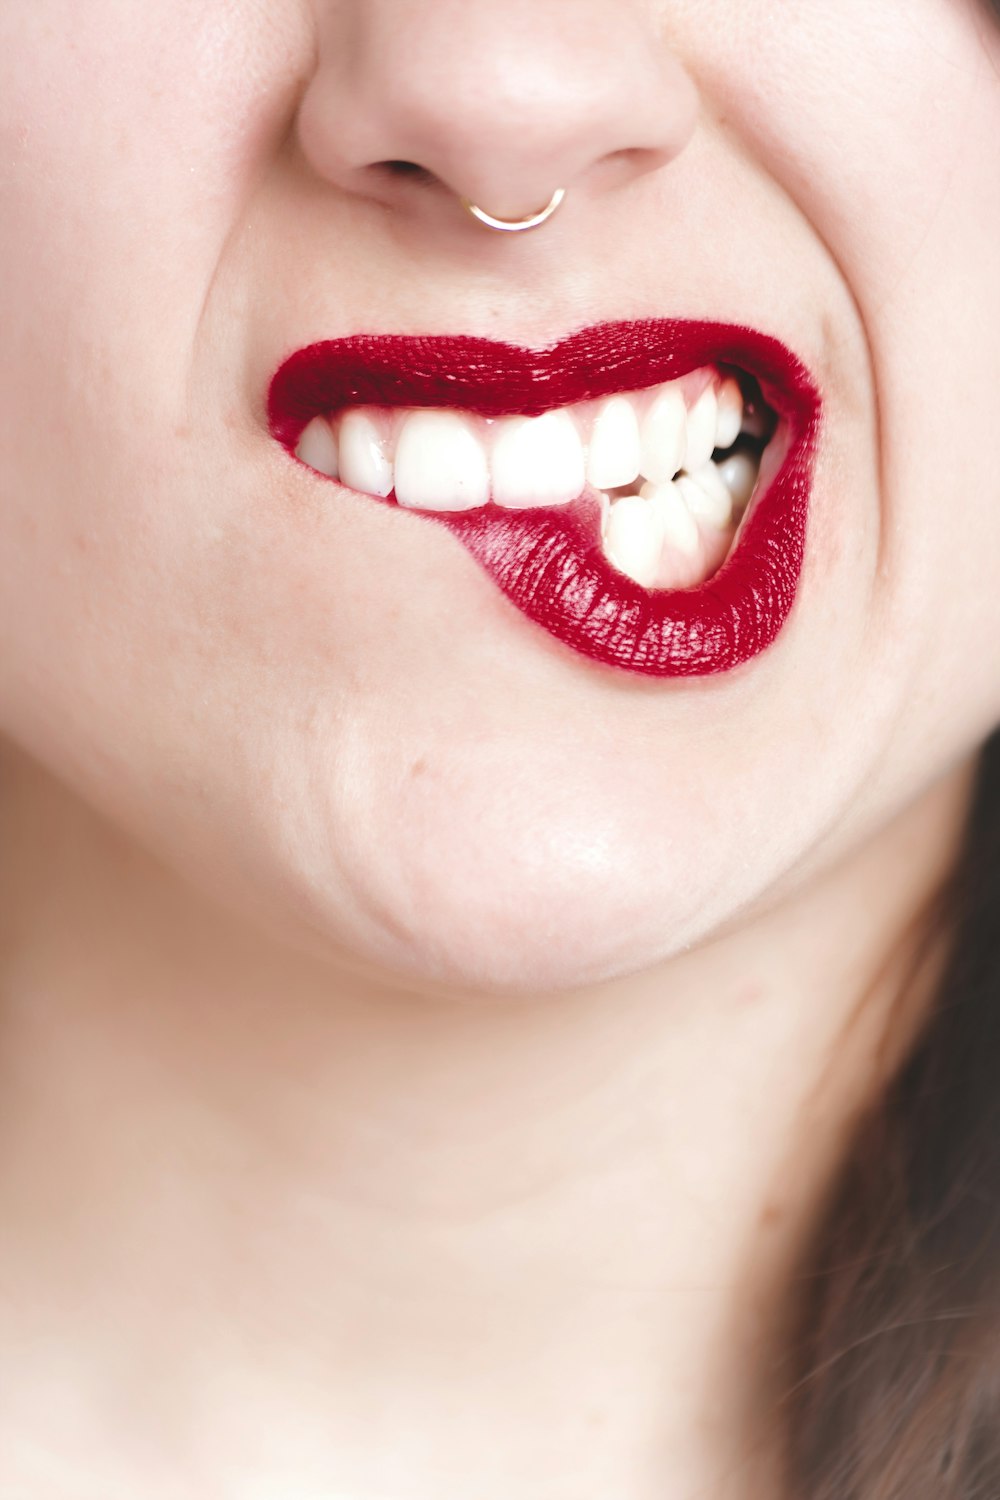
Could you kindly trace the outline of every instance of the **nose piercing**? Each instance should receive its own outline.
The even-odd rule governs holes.
[[[517,232],[534,228],[546,222],[561,204],[565,196],[565,189],[559,188],[554,193],[548,204],[541,210],[523,219],[513,220],[497,218],[489,214],[466,198],[461,198],[462,205],[470,215],[490,229],[507,232]]]

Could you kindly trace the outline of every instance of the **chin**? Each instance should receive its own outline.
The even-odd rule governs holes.
[[[378,982],[437,993],[526,997],[584,989],[663,962],[713,930],[738,904],[725,889],[726,851],[707,851],[691,816],[687,827],[680,812],[673,820],[675,836],[666,835],[669,807],[662,826],[653,829],[642,807],[605,805],[603,815],[580,819],[581,790],[563,782],[539,789],[530,801],[516,782],[479,788],[479,796],[437,795],[430,784],[395,800],[381,800],[378,819],[355,819],[347,835],[342,824],[329,843],[338,850],[337,870],[298,870],[298,901],[314,937]]]
[[[471,893],[457,889],[450,872],[443,872],[440,880],[428,879],[423,895],[425,909],[409,901],[385,910],[382,919],[351,933],[347,939],[353,958],[370,979],[395,987],[442,996],[525,999],[580,990],[613,980],[646,966],[643,951],[656,949],[659,958],[668,956],[672,946],[663,931],[654,932],[653,912],[648,913],[649,938],[640,950],[634,928],[604,901],[594,900],[553,880],[547,888],[529,893],[505,889],[500,884]],[[328,913],[327,929],[343,942],[340,912]],[[324,918],[321,902],[312,907],[314,929]]]

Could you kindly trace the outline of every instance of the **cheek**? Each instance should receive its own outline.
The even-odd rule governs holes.
[[[0,663],[0,718],[16,733],[21,714],[44,716],[47,689],[59,681],[66,697],[50,733],[76,718],[87,723],[108,687],[98,664],[112,662],[126,685],[147,633],[160,627],[168,649],[186,598],[157,599],[159,560],[183,540],[184,525],[205,529],[203,514],[186,515],[164,480],[171,475],[182,493],[191,429],[190,374],[201,338],[201,318],[231,227],[252,189],[253,175],[281,132],[309,45],[308,34],[288,31],[298,7],[279,6],[286,35],[259,0],[201,4],[186,0],[108,0],[82,7],[64,0],[0,7],[0,221],[3,226],[3,275],[0,281],[4,402],[0,403],[0,452],[4,453],[0,559],[0,624],[9,647]]]
[[[871,494],[852,494],[835,472],[828,475],[833,504],[818,524],[849,551],[872,523],[875,571],[863,664],[877,693],[896,699],[896,753],[927,764],[971,745],[1000,718],[1000,591],[996,586],[1000,539],[1000,295],[1000,32],[979,0],[896,0],[876,8],[853,3],[814,11],[812,48],[789,34],[780,8],[756,3],[740,9],[744,31],[752,30],[763,65],[755,72],[710,75],[739,129],[808,218],[818,245],[853,298],[863,339],[856,386],[876,417]],[[704,57],[709,74],[719,58]]]
[[[34,456],[56,444],[65,448],[67,489],[81,465],[93,474],[104,430],[183,425],[192,352],[198,348],[201,316],[233,223],[244,209],[260,164],[281,136],[308,45],[307,34],[278,36],[276,23],[263,23],[260,3],[194,5],[191,0],[110,0],[82,8],[65,0],[39,0],[30,6],[5,6],[0,17],[0,218],[4,231],[4,273],[0,286],[6,395],[0,417],[3,452],[26,460],[29,480]]]

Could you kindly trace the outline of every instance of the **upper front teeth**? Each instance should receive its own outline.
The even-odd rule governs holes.
[[[688,413],[682,392],[672,384],[660,388],[647,408],[641,424],[641,458],[640,471],[646,479],[655,482],[666,482],[683,466],[686,451]]]
[[[401,493],[406,494],[410,507],[443,510],[464,510],[486,504],[490,494],[490,474],[485,452],[467,423],[458,413],[447,410],[420,410],[412,413],[402,426],[397,439],[395,457],[395,487],[398,499]]]
[[[585,485],[584,448],[577,428],[566,409],[555,409],[535,418],[517,417],[498,420],[492,455],[492,498],[496,504],[512,508],[566,503],[580,495]],[[401,490],[397,480],[396,496],[398,503],[405,506],[415,503],[406,487]]]
[[[338,435],[340,475],[343,482],[353,488],[372,495],[386,497],[392,491],[394,482],[393,467],[385,450],[377,419],[361,407],[346,412],[341,421]]]
[[[587,458],[587,481],[597,489],[609,489],[631,484],[642,470],[642,454],[639,422],[634,403],[625,396],[620,395],[609,398],[598,409],[591,432]]]
[[[587,484],[602,490],[627,488],[641,479],[663,484],[683,470],[689,473],[706,469],[714,451],[731,447],[740,430],[744,405],[738,382],[706,369],[658,387],[556,409],[535,417],[481,418],[452,409],[350,408],[332,419],[317,417],[303,430],[295,453],[307,465],[363,493],[384,497],[394,491],[399,506],[434,511],[470,510],[492,501],[503,507],[520,508],[568,503],[581,494]],[[745,486],[745,476],[740,469],[732,477]]]

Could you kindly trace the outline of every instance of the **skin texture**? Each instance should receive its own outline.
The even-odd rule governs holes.
[[[905,1043],[916,1017],[894,1008],[892,954],[953,853],[975,748],[998,719],[1000,322],[1000,44],[972,0],[811,1],[481,0],[0,0],[0,838],[1,1362],[0,1485],[34,1497],[190,1494],[416,1500],[500,1497],[742,1500],[779,1491],[765,1377],[788,1268],[850,1120]],[[776,645],[749,667],[710,681],[653,683],[592,668],[516,617],[445,530],[311,479],[267,436],[263,401],[272,371],[294,347],[355,332],[461,332],[542,346],[589,322],[646,315],[747,322],[786,341],[818,379],[826,408],[800,599]],[[517,216],[559,186],[567,202],[537,234],[495,237],[461,214],[456,194]],[[384,160],[416,161],[432,179],[387,173]]]

